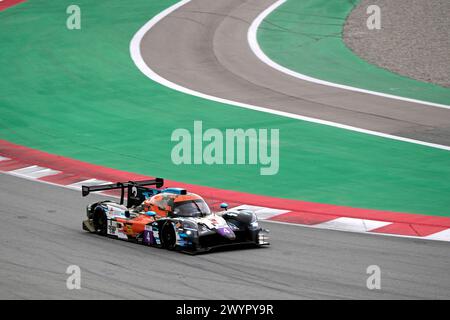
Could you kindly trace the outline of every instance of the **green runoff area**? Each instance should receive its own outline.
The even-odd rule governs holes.
[[[157,1],[137,0],[126,2],[120,0],[98,1],[78,0],[77,4],[81,9],[81,30],[68,30],[66,9],[72,1],[30,0],[0,13],[1,66],[0,71],[0,138],[21,145],[108,167],[195,184],[270,196],[356,207],[433,215],[450,216],[450,152],[282,117],[209,101],[177,92],[152,81],[141,73],[130,58],[129,49],[130,40],[140,27],[155,15],[176,2],[172,0]],[[170,140],[173,131],[182,127],[192,131],[195,120],[202,121],[204,130],[209,128],[280,129],[280,165],[278,174],[271,176],[260,175],[260,165],[175,165],[170,158],[175,143]],[[336,7],[333,16],[345,18],[346,11]],[[317,61],[309,60],[309,64],[322,65],[321,55],[316,54]],[[303,15],[292,15],[293,23],[300,18],[308,18]],[[270,41],[262,40],[265,49]]]
[[[304,0],[300,1],[288,0],[269,15],[261,25],[258,34],[258,41],[265,54],[280,65],[303,74],[319,79],[368,90],[446,105],[450,105],[450,89],[430,83],[418,81],[392,72],[367,62],[355,54],[347,47],[342,38],[343,28],[347,17],[360,0],[353,1],[341,0]],[[367,21],[361,21],[364,25]]]

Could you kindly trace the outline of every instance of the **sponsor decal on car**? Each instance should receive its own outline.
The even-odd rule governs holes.
[[[109,235],[117,236],[118,234],[118,230],[120,227],[116,221],[112,220],[108,220],[108,224],[107,233]]]
[[[144,230],[143,239],[143,243],[147,245],[151,245],[155,243],[155,242],[153,234],[153,227],[150,225],[146,225]]]

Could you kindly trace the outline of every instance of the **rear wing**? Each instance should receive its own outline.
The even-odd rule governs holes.
[[[119,182],[111,184],[107,184],[94,186],[82,186],[82,195],[83,197],[88,195],[92,192],[104,191],[121,189],[121,197],[120,204],[124,203],[125,188],[127,188],[127,207],[141,204],[146,198],[158,193],[159,193],[159,190],[152,188],[148,188],[148,186],[154,186],[157,188],[161,188],[164,184],[164,180],[161,178],[154,178],[156,179],[149,180],[137,181]]]

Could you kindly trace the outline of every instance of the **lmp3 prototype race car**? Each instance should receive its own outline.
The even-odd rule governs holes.
[[[84,230],[106,236],[152,246],[191,253],[205,252],[220,247],[235,245],[252,245],[258,247],[268,245],[268,231],[260,227],[255,213],[249,210],[227,210],[228,204],[221,204],[222,212],[212,212],[203,198],[182,188],[163,188],[164,180],[160,178],[152,180],[123,182],[94,186],[82,186],[82,195],[86,196],[92,192],[105,191],[117,189],[121,190],[120,204],[109,200],[97,202],[87,206],[87,219],[82,224]],[[127,191],[127,204],[124,205],[125,188]],[[153,185],[157,188],[149,188]]]

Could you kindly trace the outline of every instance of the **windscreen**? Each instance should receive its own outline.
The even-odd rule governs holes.
[[[173,210],[174,215],[184,217],[199,217],[211,214],[209,207],[204,200],[196,199],[198,200],[191,200],[180,202],[176,202],[174,205],[174,212]]]

